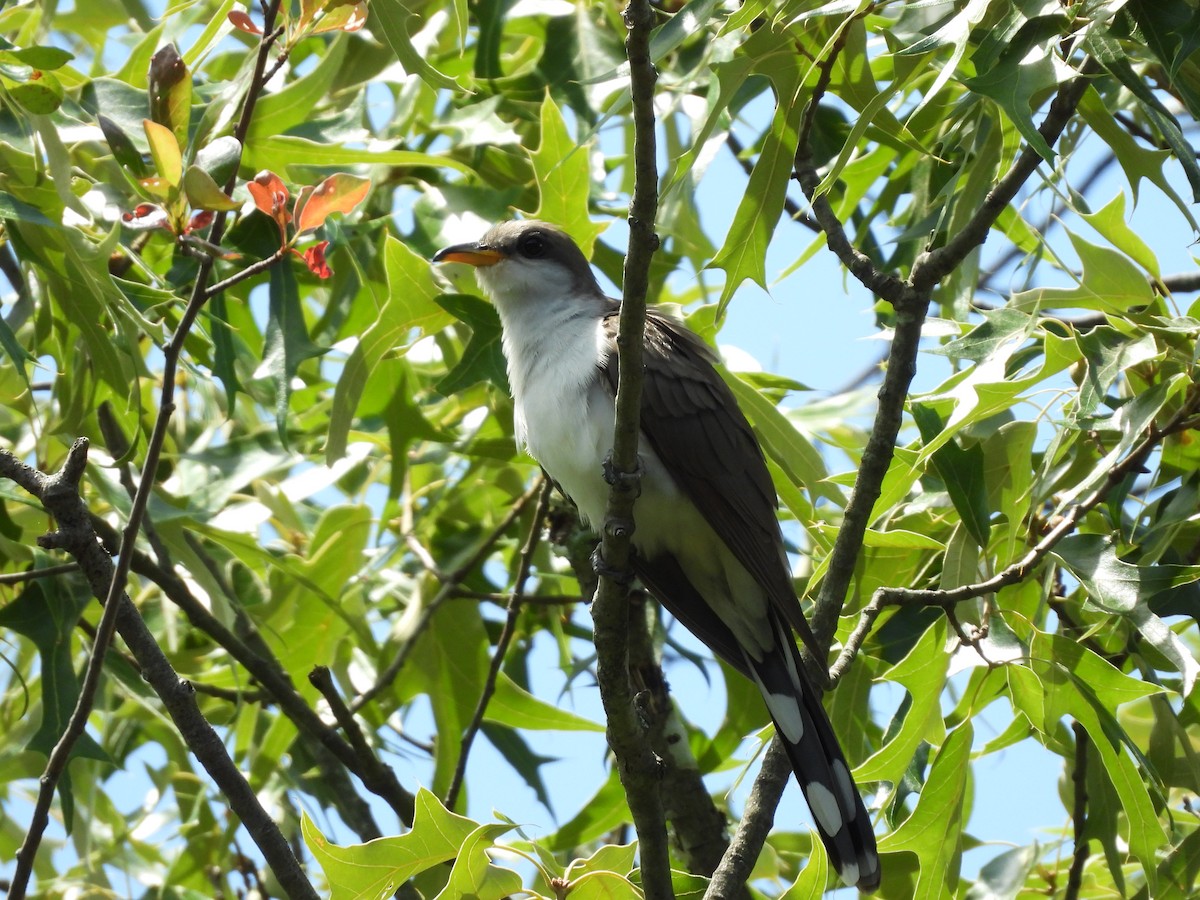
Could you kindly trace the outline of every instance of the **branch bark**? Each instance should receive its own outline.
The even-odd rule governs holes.
[[[649,0],[630,0],[624,14],[634,122],[634,187],[629,216],[630,235],[623,280],[623,293],[617,341],[619,368],[609,496],[601,542],[603,565],[592,610],[597,661],[597,677],[607,721],[607,734],[638,836],[643,889],[648,900],[672,900],[669,851],[656,762],[635,715],[628,671],[627,642],[630,609],[628,593],[634,502],[640,490],[638,447],[643,369],[644,331],[650,262],[659,242],[653,228],[657,211],[656,124],[653,107],[656,74],[649,53],[649,36],[655,19]]]
[[[77,489],[86,460],[88,442],[81,438],[73,446],[62,471],[50,477],[23,464],[7,451],[0,451],[0,476],[9,478],[40,500],[59,528],[38,540],[43,548],[64,550],[74,557],[97,598],[105,598],[105,610],[93,649],[93,659],[71,723],[51,755],[25,843],[18,853],[18,865],[8,895],[11,900],[24,899],[40,839],[48,822],[49,809],[57,781],[67,763],[74,741],[83,730],[95,690],[95,683],[108,642],[102,639],[102,631],[111,621],[141,668],[142,676],[160,698],[185,742],[208,772],[262,852],[289,898],[316,900],[318,895],[306,876],[292,849],[228,754],[221,739],[199,711],[192,685],[178,677],[125,590],[112,597],[112,585],[116,582],[114,566],[92,529],[90,514]]]

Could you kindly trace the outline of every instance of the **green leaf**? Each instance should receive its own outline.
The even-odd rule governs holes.
[[[1130,336],[1112,327],[1100,326],[1078,336],[1078,343],[1087,364],[1079,390],[1076,418],[1085,418],[1094,415],[1101,404],[1108,402],[1108,391],[1128,368],[1162,356],[1153,335],[1143,332]]]
[[[879,840],[879,850],[885,855],[884,872],[887,872],[886,855],[901,852],[915,853],[918,859],[918,875],[913,900],[936,900],[956,891],[962,852],[962,830],[968,798],[968,778],[973,729],[968,720],[947,735],[934,761],[913,813],[892,832]]]
[[[233,419],[235,414],[237,393],[243,390],[234,365],[236,356],[233,340],[233,332],[227,319],[226,294],[220,293],[211,298],[206,306],[209,325],[209,331],[213,344],[213,373],[221,382],[224,387],[229,418]]]
[[[977,442],[962,448],[956,441],[951,440],[943,443],[931,457],[932,464],[945,485],[952,502],[964,525],[981,548],[987,548],[990,537],[990,513],[984,473],[984,450]],[[912,403],[911,407],[912,415],[927,446],[936,440],[945,427],[941,418],[933,408],[921,403]]]
[[[738,375],[722,370],[722,376],[734,394],[740,407],[751,422],[767,456],[777,463],[795,487],[810,491],[814,497],[827,499],[839,506],[845,506],[845,497],[835,485],[827,481],[828,472],[820,454],[814,446],[778,408]]]
[[[0,191],[0,219],[12,219],[26,222],[48,228],[61,228],[61,225],[47,218],[41,210],[3,191]]]
[[[339,36],[330,43],[317,65],[304,75],[292,81],[280,90],[265,95],[257,102],[247,138],[248,142],[284,134],[311,119],[313,110],[333,87],[339,74],[348,49],[353,42],[345,36]]]
[[[48,757],[65,730],[78,698],[80,685],[73,667],[72,638],[80,616],[91,600],[90,596],[65,590],[53,579],[38,579],[31,582],[16,598],[0,609],[0,626],[26,638],[37,647],[42,680],[40,696],[42,706],[39,726],[27,748]],[[110,757],[85,731],[71,750],[71,758],[87,758],[111,763]]]
[[[746,42],[746,52],[757,59],[757,69],[769,75],[776,98],[776,110],[722,248],[709,264],[709,268],[724,269],[726,276],[719,307],[724,308],[743,281],[749,278],[766,290],[765,256],[767,248],[783,210],[787,185],[791,178],[799,136],[799,125],[805,106],[801,96],[804,80],[798,57],[790,46],[761,55],[751,49],[753,37]]]
[[[1156,278],[1161,277],[1157,258],[1152,249],[1127,224],[1125,212],[1125,196],[1123,191],[1119,191],[1111,201],[1095,213],[1082,213],[1081,217],[1111,243],[1113,247],[1135,261],[1139,265]]]
[[[541,138],[538,150],[531,155],[536,181],[539,187],[539,205],[533,217],[557,224],[571,235],[590,259],[594,240],[605,229],[602,224],[593,223],[590,216],[589,195],[592,180],[588,147],[577,143],[570,134],[561,112],[548,93],[540,108]]]
[[[49,115],[61,107],[65,94],[64,89],[58,78],[51,72],[43,72],[35,70],[27,79],[13,80],[0,72],[0,84],[11,99],[27,113],[39,116]]]
[[[1053,161],[1055,154],[1038,130],[1033,118],[1033,99],[1035,95],[1042,95],[1078,74],[1060,58],[1053,46],[1059,39],[1057,32],[1048,37],[1036,29],[1023,29],[1017,33],[1013,43],[986,72],[964,81],[965,85],[973,91],[988,97],[1004,110],[1030,146],[1047,161]]]
[[[523,689],[502,672],[497,679],[495,692],[487,708],[485,719],[496,723],[527,730],[562,730],[567,731],[604,732],[605,726],[543,701]]]
[[[442,294],[435,282],[428,262],[396,238],[388,236],[383,251],[387,283],[385,299],[380,304],[376,319],[362,335],[346,362],[335,389],[325,450],[326,464],[331,464],[344,455],[348,433],[368,378],[387,353],[443,328],[454,319],[435,300]],[[366,273],[360,273],[360,278],[366,281]]]
[[[242,144],[230,134],[215,139],[200,149],[195,156],[195,166],[203,170],[219,185],[224,185],[236,171],[242,155]]]
[[[1027,880],[1039,861],[1042,851],[1036,841],[1030,845],[1012,848],[994,857],[982,866],[975,883],[967,892],[965,900],[1017,900],[1018,895],[1025,889]]]
[[[479,828],[475,822],[447,811],[427,789],[421,787],[415,799],[415,815],[412,829],[404,835],[381,838],[365,844],[342,847],[329,843],[305,812],[301,812],[301,830],[306,846],[320,865],[331,888],[330,900],[360,900],[367,897],[389,896],[403,883],[414,875],[454,858],[468,839]]]
[[[1078,578],[1087,591],[1091,602],[1108,612],[1128,617],[1146,641],[1171,662],[1183,676],[1184,694],[1190,693],[1200,672],[1200,666],[1189,647],[1148,607],[1149,600],[1163,591],[1200,580],[1200,566],[1184,566],[1166,565],[1140,566],[1125,562],[1118,557],[1112,542],[1106,535],[1070,535],[1060,542],[1051,553]]]
[[[312,343],[309,337],[298,287],[292,266],[286,260],[271,267],[268,318],[262,361],[259,372],[271,378],[275,391],[275,413],[278,436],[286,447],[288,441],[289,401],[292,389],[292,380],[305,360],[322,355],[327,350]]]
[[[1200,230],[1188,204],[1177,193],[1164,172],[1164,163],[1173,156],[1170,151],[1144,148],[1117,122],[1095,89],[1089,86],[1076,109],[1087,124],[1112,150],[1130,183],[1135,204],[1138,200],[1140,183],[1144,178],[1156,186],[1172,201],[1194,230]]]
[[[486,851],[494,846],[497,838],[516,827],[508,824],[480,825],[464,842],[457,855],[447,885],[433,900],[462,900],[467,897],[476,900],[503,900],[508,896],[520,893],[523,887],[521,878],[515,871],[495,865]]]
[[[584,803],[577,814],[555,832],[539,842],[553,852],[568,850],[603,838],[629,821],[629,812],[618,774],[614,767],[603,785]]]
[[[434,299],[437,304],[471,329],[471,335],[457,364],[434,386],[437,391],[447,397],[464,390],[482,381],[487,381],[508,392],[506,365],[501,344],[501,324],[494,307],[477,297],[461,294],[444,294]]]
[[[57,70],[76,57],[72,53],[59,47],[47,46],[37,46],[14,50],[5,50],[0,53],[0,59],[10,59],[38,70]]]
[[[125,169],[130,177],[136,180],[145,178],[149,173],[142,158],[141,152],[137,150],[129,136],[123,131],[117,123],[101,114],[98,118],[98,123],[113,154],[118,163]]]
[[[172,187],[179,185],[183,176],[182,157],[178,140],[170,129],[147,118],[143,125],[157,173],[167,186]]]
[[[259,170],[273,166],[289,169],[294,166],[342,166],[361,164],[403,167],[421,167],[448,168],[470,176],[475,172],[462,162],[447,156],[412,151],[367,149],[314,141],[301,137],[285,135],[261,136],[247,141],[242,164],[250,170]]]
[[[549,811],[553,812],[551,798],[541,774],[541,766],[547,763],[558,761],[553,757],[546,757],[534,753],[519,732],[515,729],[489,722],[484,721],[479,728],[504,759],[522,778],[535,795],[540,803]]]
[[[242,204],[228,196],[205,170],[196,165],[188,166],[184,176],[183,185],[189,204],[195,209],[221,211],[232,211],[240,209]]]
[[[1124,50],[1116,39],[1098,29],[1090,29],[1085,38],[1085,45],[1088,50],[1107,71],[1118,79],[1138,100],[1144,113],[1170,148],[1192,187],[1194,200],[1200,203],[1200,170],[1194,149],[1187,140],[1178,121],[1161,102],[1150,87],[1130,64]]]
[[[938,703],[938,699],[945,684],[949,666],[949,655],[944,652],[945,626],[940,622],[927,629],[903,659],[879,676],[883,680],[899,683],[908,691],[911,702],[900,728],[887,743],[853,771],[857,782],[884,781],[897,783],[908,767],[922,742],[939,743],[944,735],[944,727]]]
[[[455,80],[434,68],[413,44],[408,32],[409,23],[422,21],[420,17],[412,12],[403,0],[371,0],[369,26],[373,32],[378,33],[390,47],[407,73],[418,76],[432,88],[458,91],[461,87]]]

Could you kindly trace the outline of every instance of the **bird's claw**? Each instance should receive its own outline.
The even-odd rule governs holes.
[[[645,473],[645,467],[639,455],[636,460],[635,470],[629,472],[618,470],[614,464],[611,450],[602,462],[602,473],[607,484],[611,487],[618,487],[623,490],[629,490],[634,491],[636,495],[640,495],[640,488],[641,480]]]
[[[610,566],[602,555],[602,547],[598,545],[591,554],[590,560],[594,571],[599,575],[609,579],[624,587],[630,586],[634,579],[634,574],[630,569]]]

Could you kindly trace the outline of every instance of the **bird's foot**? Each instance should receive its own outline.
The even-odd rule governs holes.
[[[634,575],[631,569],[618,567],[609,565],[602,555],[602,547],[598,544],[591,555],[590,560],[594,571],[599,575],[610,579],[623,587],[628,587],[634,581]],[[635,551],[631,548],[631,554]]]
[[[602,467],[603,478],[610,487],[616,487],[622,490],[632,491],[636,496],[640,494],[641,481],[645,473],[645,468],[640,456],[636,460],[636,468],[632,472],[621,471],[616,468],[613,461],[611,449],[603,460]]]

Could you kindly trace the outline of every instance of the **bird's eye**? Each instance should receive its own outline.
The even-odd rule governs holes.
[[[522,255],[527,258],[534,259],[540,258],[544,256],[546,251],[546,242],[542,236],[535,233],[531,233],[522,238],[519,245],[519,249]]]

